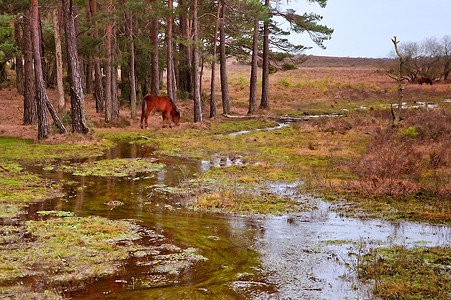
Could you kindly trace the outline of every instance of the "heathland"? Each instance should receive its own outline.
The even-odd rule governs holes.
[[[193,100],[180,98],[176,104],[182,113],[181,126],[162,129],[161,115],[155,114],[150,117],[148,130],[139,128],[139,119],[131,119],[127,100],[121,106],[119,119],[109,123],[104,121],[104,116],[95,112],[95,101],[91,95],[86,95],[85,110],[91,133],[59,135],[56,130],[47,140],[37,143],[37,125],[22,125],[23,98],[11,83],[0,86],[0,150],[0,200],[2,225],[0,295],[34,295],[33,290],[56,297],[84,286],[90,278],[108,276],[121,271],[114,262],[126,259],[132,253],[152,251],[136,242],[142,237],[142,229],[128,221],[115,221],[95,216],[75,216],[70,212],[40,212],[47,217],[25,221],[29,205],[57,196],[64,197],[63,181],[56,178],[45,178],[29,166],[39,165],[42,170],[60,169],[78,176],[129,176],[134,172],[156,172],[164,165],[138,160],[115,160],[95,162],[114,143],[129,141],[162,156],[198,160],[222,159],[216,167],[194,174],[182,168],[180,183],[168,192],[188,209],[244,215],[295,214],[315,209],[308,197],[300,201],[270,191],[268,183],[294,183],[302,194],[320,197],[334,204],[336,211],[342,215],[365,219],[371,218],[394,221],[407,220],[417,222],[450,225],[451,218],[451,82],[437,81],[432,85],[404,83],[402,121],[394,127],[391,108],[397,101],[397,83],[386,74],[396,63],[388,59],[310,57],[304,64],[297,64],[296,58],[286,62],[296,67],[291,70],[279,71],[270,75],[270,108],[247,116],[250,66],[230,58],[228,66],[232,113],[208,120],[209,76],[207,71],[203,77],[203,122],[193,123]],[[449,268],[449,246],[433,248],[377,248],[368,253],[359,271],[362,278],[377,283],[372,292],[379,297],[428,297],[443,299],[450,295]],[[47,90],[51,101],[56,101],[56,91]],[[70,167],[64,162],[85,159]],[[420,287],[425,278],[434,285]],[[414,269],[415,276],[398,270]],[[218,112],[222,111],[218,89]],[[399,260],[401,251],[406,258],[403,262]],[[72,252],[63,246],[70,242]],[[48,230],[42,233],[41,226],[47,226]],[[83,251],[88,252],[87,257],[78,254]],[[54,248],[56,252],[47,252],[47,248]],[[62,118],[69,125],[68,115]],[[32,280],[38,277],[46,280]]]

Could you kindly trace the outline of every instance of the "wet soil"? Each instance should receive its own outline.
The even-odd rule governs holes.
[[[450,226],[428,225],[405,222],[390,223],[378,220],[361,220],[342,217],[335,213],[329,203],[310,196],[316,208],[310,212],[280,216],[242,216],[218,214],[188,210],[181,205],[180,200],[160,187],[177,187],[179,183],[196,173],[205,171],[212,167],[225,167],[232,162],[194,160],[155,155],[150,148],[132,143],[122,142],[106,152],[104,159],[127,158],[149,158],[165,165],[160,171],[153,173],[136,173],[123,178],[92,176],[75,176],[56,168],[28,167],[28,169],[63,183],[67,196],[31,206],[28,218],[40,218],[35,212],[42,210],[56,210],[71,211],[80,216],[96,215],[114,219],[133,219],[142,227],[154,230],[161,238],[149,242],[154,247],[153,259],[149,259],[149,255],[136,255],[126,263],[120,275],[91,282],[84,290],[66,295],[76,299],[96,299],[100,298],[133,299],[183,298],[188,299],[218,298],[223,299],[248,298],[319,299],[372,298],[370,288],[359,282],[356,272],[358,257],[372,247],[397,245],[412,246],[451,246],[451,230]],[[291,184],[272,184],[271,189],[277,194],[295,199],[309,197],[298,193],[301,182]]]

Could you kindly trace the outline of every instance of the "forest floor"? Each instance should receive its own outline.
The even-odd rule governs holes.
[[[18,289],[12,293],[8,283],[35,275],[41,271],[20,268],[32,255],[32,249],[47,246],[30,244],[21,257],[8,257],[6,250],[23,248],[20,239],[28,235],[45,238],[46,233],[39,232],[40,223],[23,222],[23,213],[31,203],[60,194],[62,189],[53,182],[24,171],[20,163],[40,164],[45,168],[52,168],[52,161],[81,157],[98,157],[110,144],[120,140],[132,140],[162,155],[199,159],[221,157],[228,168],[215,168],[197,175],[194,181],[189,178],[180,183],[179,190],[174,192],[187,208],[242,214],[291,214],[313,209],[307,201],[291,201],[269,191],[267,184],[301,182],[300,190],[306,194],[318,194],[333,203],[339,213],[360,218],[380,218],[393,221],[402,219],[429,223],[450,224],[451,217],[451,82],[436,82],[433,86],[404,83],[403,120],[399,126],[392,127],[390,104],[396,103],[397,83],[386,75],[391,62],[383,59],[365,59],[313,57],[295,70],[278,72],[271,75],[270,98],[271,109],[247,117],[249,76],[249,66],[230,60],[229,77],[232,113],[228,116],[221,115],[221,100],[218,96],[218,117],[208,119],[208,92],[204,90],[202,102],[204,119],[202,123],[192,123],[192,100],[179,99],[177,105],[182,113],[182,125],[171,128],[162,128],[161,115],[153,114],[149,120],[149,130],[139,129],[139,119],[131,119],[128,105],[121,106],[119,119],[107,124],[102,114],[96,113],[93,95],[85,95],[86,119],[92,131],[87,135],[73,134],[59,135],[56,130],[43,142],[37,143],[37,125],[22,125],[23,99],[13,86],[3,85],[0,89],[0,136],[7,137],[1,140],[0,203],[3,223],[0,253],[5,264],[0,264],[0,292],[8,296],[32,292]],[[105,232],[108,241],[126,240],[128,245],[136,250],[135,240],[139,238],[136,227],[128,223],[108,224],[106,219],[67,218],[59,225],[50,219],[46,225],[51,229],[59,226],[95,229],[114,226],[125,233],[118,238],[117,232]],[[57,278],[50,276],[50,281],[61,281],[66,290],[70,290],[70,280],[73,289],[81,287],[74,282],[116,272],[116,268],[103,261],[95,261],[100,266],[72,279],[65,278],[65,262],[47,263],[45,254],[37,258],[34,267],[52,271],[56,264],[61,275]],[[389,279],[385,279],[385,290],[382,284],[376,294],[385,297],[399,293],[409,293],[409,287],[397,291]],[[106,260],[115,260],[126,257],[127,246],[115,245]],[[100,241],[86,241],[99,256],[105,256],[101,251],[106,246]],[[449,255],[449,248],[435,250],[436,262]],[[284,118],[302,120],[285,127],[278,124]],[[86,265],[70,260],[72,268],[87,269]],[[56,91],[48,90],[49,99],[56,105]],[[75,248],[82,232],[75,232],[72,238]],[[205,73],[202,83],[205,88],[209,86],[209,75]],[[14,230],[7,224],[10,219],[19,220]],[[362,277],[381,276],[380,272],[372,276],[366,268]],[[61,249],[60,257],[71,257]],[[250,134],[230,135],[245,130]],[[446,295],[446,291],[437,291],[438,295]],[[275,130],[259,130],[265,128],[279,128]],[[69,128],[67,117],[62,119]],[[65,289],[57,288],[59,294]]]

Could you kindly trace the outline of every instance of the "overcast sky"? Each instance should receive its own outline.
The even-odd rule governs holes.
[[[322,49],[310,42],[307,34],[300,35],[292,34],[289,40],[303,45],[314,46],[304,54],[327,56],[356,57],[371,57],[378,58],[389,57],[393,47],[392,39],[395,35],[400,42],[421,42],[428,38],[435,37],[439,39],[446,35],[451,35],[451,0],[329,0],[326,8],[320,8],[318,4],[309,4],[307,0],[295,0],[289,2],[289,7],[294,9],[300,14],[307,12],[314,12],[323,16],[322,24],[334,29],[332,39],[324,43],[326,50]]]

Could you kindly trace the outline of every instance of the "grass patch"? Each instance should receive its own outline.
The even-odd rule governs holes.
[[[25,213],[25,208],[32,202],[42,201],[42,200],[61,195],[61,190],[59,185],[51,181],[23,171],[19,164],[12,162],[2,162],[0,165],[1,166],[0,175],[0,218],[14,218]]]
[[[310,203],[279,194],[271,188],[271,183],[280,183],[285,177],[276,169],[269,166],[255,165],[250,166],[234,166],[223,168],[216,168],[210,171],[200,174],[194,179],[182,183],[182,190],[179,194],[185,197],[184,201],[187,207],[198,209],[215,211],[228,212],[239,214],[270,214],[277,215],[307,211],[313,208]]]
[[[392,248],[380,248],[371,250],[364,258],[359,268],[359,273],[362,278],[373,283],[373,291],[376,297],[384,299],[449,299],[451,295],[451,273],[450,269],[451,259],[451,247],[420,248],[408,249],[399,246]]]
[[[103,155],[103,151],[107,148],[102,144],[84,145],[60,144],[51,145],[49,144],[35,144],[30,141],[4,137],[0,137],[0,162],[11,160],[17,161],[38,162],[47,161],[45,162],[53,161],[57,159],[76,159],[88,157],[97,157]]]
[[[70,165],[71,166],[62,166],[63,170],[70,172],[74,175],[79,176],[91,176],[114,177],[123,177],[130,176],[137,173],[154,172],[163,168],[165,164],[155,163],[151,160],[147,159],[113,159],[111,160],[103,160]]]

